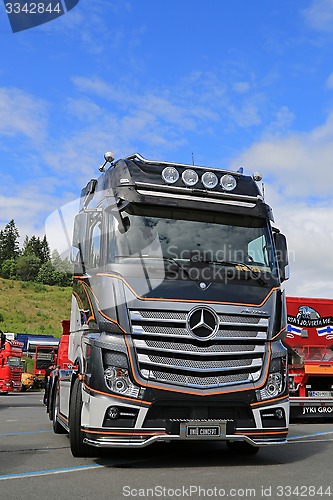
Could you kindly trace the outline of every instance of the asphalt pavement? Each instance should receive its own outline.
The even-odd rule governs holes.
[[[291,424],[288,445],[262,448],[256,456],[232,455],[224,444],[213,442],[156,444],[143,449],[97,451],[96,458],[74,459],[70,453],[68,437],[64,435],[55,435],[42,402],[42,392],[0,396],[0,491],[2,499],[46,499],[50,500],[97,499],[168,499],[245,498],[298,499],[303,498],[326,499],[333,498],[332,464],[333,460],[333,422]]]

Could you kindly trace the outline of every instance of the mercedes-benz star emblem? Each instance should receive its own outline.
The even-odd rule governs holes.
[[[212,309],[205,307],[200,306],[191,310],[188,315],[187,322],[188,329],[191,334],[196,338],[202,340],[206,340],[214,336],[218,329],[219,325],[219,320],[217,314]]]

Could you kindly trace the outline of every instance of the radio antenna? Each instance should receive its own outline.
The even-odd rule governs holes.
[[[192,151],[192,165],[194,166],[195,165],[194,160],[194,154]]]

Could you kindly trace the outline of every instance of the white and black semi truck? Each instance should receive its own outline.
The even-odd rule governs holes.
[[[82,191],[79,213],[75,216],[72,257],[75,268],[70,327],[69,356],[74,369],[60,370],[54,412],[56,432],[68,432],[73,456],[88,456],[95,447],[138,448],[160,441],[215,440],[226,443],[231,450],[255,453],[260,446],[284,443],[288,432],[289,409],[286,350],[282,343],[286,333],[286,315],[285,298],[281,285],[287,277],[288,265],[286,239],[272,224],[272,209],[266,204],[258,186],[259,174],[250,176],[224,169],[148,160],[137,154],[116,161],[108,152],[98,180],[92,179]]]

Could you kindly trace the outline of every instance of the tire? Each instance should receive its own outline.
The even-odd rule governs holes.
[[[0,391],[0,395],[8,395],[8,392],[4,391]]]
[[[70,448],[73,456],[78,458],[81,457],[86,457],[97,456],[93,454],[93,448],[83,442],[83,435],[81,429],[81,421],[82,399],[82,387],[80,382],[78,378],[77,378],[74,383],[71,393],[69,415],[69,432]]]
[[[65,428],[61,425],[57,419],[58,412],[59,408],[59,391],[58,386],[56,386],[53,392],[52,399],[52,412],[53,430],[55,434],[67,434],[67,432]]]
[[[246,455],[255,455],[259,452],[259,447],[253,446],[246,442],[242,441],[230,441],[226,442],[228,450],[232,453]]]

